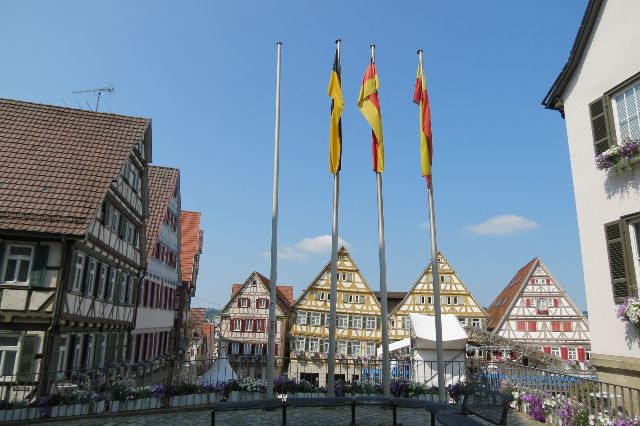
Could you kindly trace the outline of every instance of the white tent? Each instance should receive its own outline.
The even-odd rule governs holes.
[[[214,384],[232,379],[237,379],[237,374],[233,370],[231,366],[228,362],[226,358],[218,358],[213,364],[209,370],[203,374],[199,381],[202,384]]]
[[[411,335],[414,340],[414,345],[412,353],[412,378],[417,381],[424,382],[437,385],[437,360],[436,351],[435,316],[409,313],[411,328]],[[454,314],[442,315],[442,334],[443,356],[445,363],[445,382],[449,384],[464,380],[465,372],[466,346],[468,335]]]

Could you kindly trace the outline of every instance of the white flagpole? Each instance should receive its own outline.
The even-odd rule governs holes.
[[[274,159],[273,192],[272,227],[271,254],[270,285],[268,350],[267,365],[267,398],[273,397],[274,367],[276,361],[275,352],[275,346],[277,291],[277,235],[278,213],[278,188],[279,166],[279,147],[280,125],[280,87],[281,65],[281,54],[282,42],[277,42],[277,65],[276,88],[275,142],[274,143]]]
[[[333,205],[332,228],[331,274],[330,283],[330,304],[329,327],[329,342],[328,365],[327,392],[328,397],[335,397],[335,360],[336,338],[336,315],[337,293],[337,259],[338,237],[338,216],[339,194],[339,169],[334,175]],[[338,65],[340,60],[340,47],[341,41],[339,38],[336,42],[336,46]]]
[[[388,324],[387,292],[386,273],[386,259],[385,250],[384,227],[383,201],[382,186],[382,174],[376,171],[378,215],[378,230],[379,248],[380,282],[381,304],[381,321],[382,343],[382,387],[384,396],[390,396],[390,370],[389,347]],[[371,62],[375,65],[375,45],[371,44]]]
[[[436,346],[436,350],[439,396],[440,402],[446,402],[445,385],[445,373],[442,342],[441,300],[440,297],[440,284],[438,274],[437,243],[436,237],[435,214],[433,191],[433,173],[431,170],[431,185],[428,185],[428,197],[430,225],[431,249],[432,271],[434,298]],[[422,50],[420,49],[418,54],[423,77],[424,79],[424,72]]]

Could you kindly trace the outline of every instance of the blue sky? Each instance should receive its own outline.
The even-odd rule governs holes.
[[[294,285],[296,298],[329,259],[327,237],[331,230],[332,175],[328,171],[329,98],[325,95],[337,37],[342,39],[343,92],[346,106],[343,116],[343,170],[341,174],[340,233],[372,289],[378,289],[375,174],[371,171],[370,132],[355,103],[369,54],[369,44],[375,41],[387,166],[383,176],[389,290],[409,290],[430,258],[426,191],[419,167],[418,109],[411,101],[419,48],[424,49],[434,135],[434,181],[439,246],[480,303],[487,306],[522,265],[539,255],[577,302],[585,308],[582,268],[564,120],[555,112],[544,110],[540,102],[567,59],[587,1],[558,2],[554,0],[454,1],[365,2],[361,1],[283,2],[146,1],[74,2],[9,1],[0,3],[0,97],[76,107],[96,99],[72,94],[74,90],[113,85],[115,89],[99,110],[153,118],[153,163],[181,168],[183,208],[202,211],[205,240],[195,306],[219,307],[227,302],[232,283],[242,282],[255,269],[269,276],[269,259],[263,255],[270,248],[276,41],[284,41],[282,71],[279,282]]]

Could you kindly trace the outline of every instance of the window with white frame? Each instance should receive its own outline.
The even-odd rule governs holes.
[[[295,350],[302,351],[306,350],[305,349],[306,338],[302,337],[298,337],[295,341]]]
[[[355,295],[347,293],[343,293],[342,298],[343,303],[353,303],[353,296]]]
[[[371,329],[376,329],[376,317],[366,317],[366,329],[373,330]]]
[[[232,342],[231,349],[231,353],[235,355],[239,354],[240,350],[240,343],[238,342]]]
[[[329,340],[326,340],[326,339],[321,342],[321,348],[322,352],[327,353],[329,352]]]
[[[95,287],[97,270],[98,263],[95,259],[89,258],[89,268],[87,278],[86,295],[93,296]]]
[[[99,352],[99,360],[98,365],[102,368],[106,366],[107,358],[106,360],[107,350],[107,339],[108,335],[103,333],[100,337],[100,347],[97,349],[101,352]]]
[[[298,311],[297,316],[297,324],[302,325],[306,325],[307,323],[307,312],[305,311]]]
[[[319,352],[320,348],[320,343],[319,339],[310,339],[309,342],[309,351],[314,352]]]
[[[473,318],[471,322],[472,326],[476,327],[480,327],[481,323],[481,320],[478,318]]]
[[[99,282],[98,285],[97,296],[99,299],[103,299],[105,295],[105,291],[107,286],[108,272],[109,265],[103,263],[100,266]],[[141,300],[145,300],[144,299],[141,295]]]
[[[467,325],[466,324],[466,318],[458,318],[459,323],[463,326]]]
[[[461,301],[461,297],[455,296],[453,299],[454,306],[455,305],[459,305]]]
[[[612,96],[613,107],[616,133],[618,136],[618,142],[629,140],[636,140],[640,139],[640,83],[635,83],[631,86],[623,89]]]
[[[360,304],[364,304],[366,300],[366,296],[364,295],[358,295],[357,294],[355,303]]]
[[[265,320],[256,320],[256,331],[259,332],[264,332],[265,330]]]
[[[7,252],[8,254],[5,261],[4,268],[4,282],[19,283],[28,283],[30,272],[31,272],[33,253],[33,246],[19,245],[9,245]]]
[[[366,345],[366,356],[373,357],[375,357],[376,353],[376,346],[375,342],[367,342]]]
[[[81,368],[82,352],[83,335],[81,334],[75,336],[74,341],[72,368],[74,370],[78,370]]]
[[[337,327],[340,328],[348,328],[348,315],[337,315]]]
[[[251,355],[252,353],[252,343],[244,343],[243,352],[244,355]]]
[[[265,298],[262,298],[258,299],[258,308],[259,308],[263,309],[267,307],[267,299]]]
[[[245,331],[253,331],[254,329],[254,320],[252,319],[246,319],[245,322],[245,328],[244,326]]]
[[[637,221],[630,224],[632,232],[632,250],[634,261],[634,269],[638,277],[640,277],[640,221]]]
[[[400,318],[401,324],[401,328],[405,330],[409,330],[410,326],[410,324],[408,316],[403,316]]]
[[[344,340],[338,340],[337,343],[337,353],[342,355],[346,355],[347,353],[347,342]]]
[[[108,299],[111,303],[114,299],[117,282],[117,279],[120,272],[120,271],[112,267],[111,270],[110,279],[109,292]]]
[[[362,329],[362,316],[353,316],[352,319],[352,328],[357,329]]]
[[[255,349],[255,355],[263,355],[263,344],[256,344]]]
[[[241,298],[240,301],[240,306],[243,307],[249,307],[249,299],[247,298]]]
[[[59,347],[57,348],[58,354],[57,365],[55,366],[57,373],[58,377],[64,376],[65,370],[66,370],[68,351],[68,346],[69,336],[61,336],[60,341]]]
[[[351,353],[353,358],[357,357],[361,355],[361,345],[360,341],[352,341],[351,346]]]
[[[135,280],[134,276],[129,276],[128,295],[127,299],[127,303],[132,304],[134,303],[134,296],[136,280]]]
[[[124,273],[120,275],[120,283],[119,302],[120,304],[124,304],[126,299],[127,294],[127,290],[128,278],[129,278],[128,274]]]
[[[240,331],[242,327],[241,322],[243,320],[239,319],[234,319],[233,322],[233,331]]]
[[[0,334],[0,377],[13,376],[16,372],[17,363],[16,362],[19,345],[20,337],[15,335]],[[13,378],[8,378],[9,382]]]
[[[569,348],[568,351],[568,359],[571,360],[576,360],[577,358],[577,349],[575,348]]]
[[[425,304],[426,302],[426,296],[417,296],[417,300],[418,304]]]
[[[118,232],[120,223],[121,215],[121,214],[117,209],[112,206],[109,208],[111,214],[110,217],[110,221],[109,226],[113,231]]]
[[[427,303],[430,305],[434,304],[433,303],[433,297],[431,296],[427,296]]]
[[[80,292],[82,288],[85,259],[85,255],[79,252],[78,252],[76,257],[76,261],[74,269],[74,279],[72,289],[75,292]]]
[[[557,347],[552,347],[551,350],[551,354],[556,357],[560,357],[560,349]]]
[[[320,326],[321,324],[321,314],[318,312],[311,312],[310,319],[310,325],[315,326]]]
[[[91,334],[86,337],[86,340],[87,338],[85,357],[85,363],[84,368],[89,370],[92,366],[92,362],[94,358],[95,344],[95,334]]]

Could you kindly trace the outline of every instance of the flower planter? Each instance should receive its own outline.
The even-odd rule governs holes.
[[[238,391],[231,391],[228,398],[228,401],[239,401],[239,396],[240,392]]]
[[[0,411],[0,421],[12,421],[27,420],[29,417],[29,408],[16,408],[14,409],[4,410]]]
[[[96,401],[92,403],[92,408],[91,412],[94,414],[101,414],[105,412],[105,401],[103,400],[101,401]]]
[[[417,399],[431,401],[437,402],[438,398],[438,395],[436,394],[422,394],[417,396]]]
[[[209,403],[209,394],[189,394],[187,395],[183,395],[175,396],[171,397],[170,404],[171,407],[192,406],[201,405],[205,405]]]
[[[318,396],[318,393],[306,392],[298,392],[296,393],[291,395],[291,397],[302,398],[313,398]]]
[[[133,411],[160,408],[161,404],[160,398],[154,397],[149,397],[147,398],[140,398],[126,401],[126,411]]]
[[[239,395],[238,396],[239,400],[253,400],[262,399],[264,398],[264,394],[258,391],[239,391]]]
[[[52,407],[51,413],[51,417],[60,417],[73,416],[86,415],[90,414],[91,410],[91,403],[86,403],[57,405]]]
[[[207,404],[210,404],[219,402],[220,400],[221,399],[219,394],[217,393],[206,393],[208,394],[204,394],[207,398]]]

